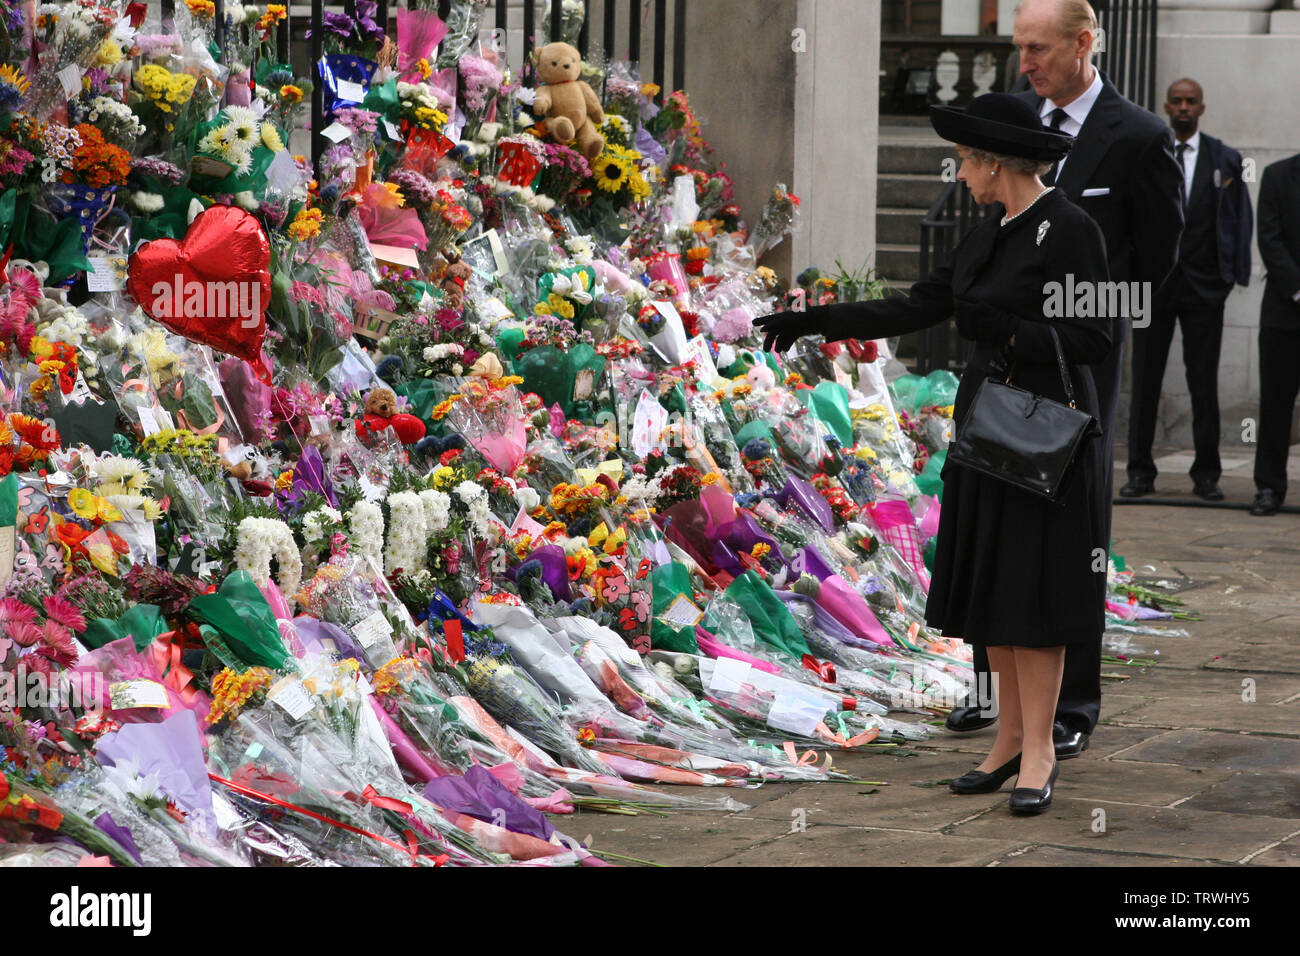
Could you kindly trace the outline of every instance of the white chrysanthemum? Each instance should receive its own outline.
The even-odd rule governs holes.
[[[419,497],[424,511],[425,531],[431,535],[447,529],[450,525],[451,511],[451,501],[450,496],[443,492],[431,489],[419,492]]]
[[[415,572],[425,567],[427,551],[424,505],[417,493],[408,491],[389,495],[388,500],[390,518],[388,534],[388,543],[385,555],[385,568],[389,575],[400,569],[410,572]]]
[[[342,514],[334,508],[328,506],[309,513],[303,519],[303,534],[309,544],[325,538],[342,524]],[[330,527],[326,527],[327,523]]]
[[[141,462],[133,458],[114,455],[105,455],[95,459],[91,467],[91,472],[100,486],[96,493],[103,494],[109,493],[102,490],[103,486],[111,486],[118,489],[117,493],[134,494],[142,493],[149,485],[149,477]]]
[[[230,121],[229,125],[237,142],[247,145],[250,149],[260,138],[260,115],[253,109],[246,106],[229,106],[223,111]]]
[[[301,580],[302,566],[301,558],[291,531],[285,523],[277,519],[247,517],[240,522],[236,532],[236,566],[241,570],[246,571],[259,586],[269,583],[272,558],[277,562],[276,584],[289,601],[297,591]]]
[[[384,521],[382,512],[379,506],[373,502],[360,500],[350,509],[348,520],[351,544],[359,557],[373,561],[376,567],[382,566],[384,537]]]

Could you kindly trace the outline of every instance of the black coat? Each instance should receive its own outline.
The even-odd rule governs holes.
[[[1260,316],[1260,326],[1292,330],[1300,329],[1300,305],[1291,298],[1300,290],[1300,154],[1269,165],[1263,173],[1258,200],[1258,246],[1267,275]]]
[[[944,494],[926,623],[974,644],[1047,646],[1098,641],[1103,626],[1106,546],[1100,488],[1104,467],[1098,438],[1087,439],[1058,504],[950,463],[943,471]],[[1107,281],[1106,249],[1098,226],[1058,190],[1052,190],[1006,226],[1000,226],[1001,207],[971,230],[955,249],[952,262],[914,284],[908,297],[809,308],[809,327],[834,340],[845,338],[874,339],[904,334],[941,323],[954,313],[954,299],[973,300],[992,309],[1007,322],[995,340],[976,341],[980,334],[959,308],[956,322],[960,334],[975,342],[955,400],[954,417],[959,426],[982,379],[993,374],[1007,337],[1014,333],[1014,384],[1059,401],[1066,400],[1047,324],[1056,326],[1080,407],[1097,416],[1098,402],[1089,365],[1100,361],[1111,349],[1111,323],[1098,317],[1046,317],[1045,284]],[[1099,552],[1102,571],[1094,570]]]
[[[1123,97],[1102,73],[1103,88],[1076,137],[1076,142],[1066,159],[1056,186],[1095,220],[1105,238],[1110,278],[1116,281],[1147,281],[1157,289],[1175,266],[1183,220],[1181,192],[1184,177],[1173,150],[1174,137],[1171,128],[1153,114]],[[1039,111],[1043,98],[1030,91],[1017,94]]]

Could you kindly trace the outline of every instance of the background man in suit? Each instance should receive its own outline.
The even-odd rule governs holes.
[[[1260,405],[1254,477],[1258,492],[1250,514],[1274,515],[1284,501],[1287,488],[1287,467],[1293,410],[1300,387],[1300,154],[1267,166],[1262,177],[1258,200],[1258,245],[1267,275],[1260,316]]]
[[[1169,86],[1164,106],[1177,140],[1175,152],[1183,171],[1185,224],[1177,266],[1157,295],[1150,327],[1134,329],[1132,365],[1132,402],[1129,429],[1128,481],[1118,493],[1123,497],[1138,497],[1152,492],[1157,471],[1152,453],[1161,387],[1175,324],[1181,325],[1184,363],[1192,408],[1195,458],[1190,470],[1195,494],[1206,500],[1221,501],[1219,444],[1220,428],[1217,380],[1226,299],[1234,284],[1248,285],[1250,270],[1250,241],[1254,221],[1238,152],[1197,129],[1205,109],[1203,89],[1194,79],[1179,79]]]
[[[1182,174],[1174,157],[1172,130],[1155,116],[1125,99],[1091,62],[1097,27],[1096,15],[1086,0],[1022,0],[1014,20],[1013,40],[1031,88],[1021,94],[1039,113],[1045,125],[1077,137],[1073,149],[1043,181],[1060,189],[1096,221],[1105,238],[1111,282],[1149,281],[1156,290],[1174,267],[1183,220],[1181,197]],[[1058,758],[1064,759],[1081,754],[1100,715],[1100,633],[1095,645],[1067,650],[1054,734]],[[1104,494],[1108,536],[1112,489],[1114,426],[1118,406],[1122,353],[1131,318],[1112,318],[1112,349],[1106,360],[1092,368],[1100,405],[1106,478],[1098,493]],[[951,712],[946,725],[956,731],[976,730],[994,722],[976,707],[961,707]],[[977,647],[975,661],[978,681],[989,688],[987,657]]]

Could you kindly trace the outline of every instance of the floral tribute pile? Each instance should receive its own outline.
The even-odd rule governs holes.
[[[52,865],[600,864],[600,858],[556,828],[577,807],[624,812],[743,807],[733,796],[764,781],[835,779],[829,751],[921,740],[969,681],[969,649],[923,626],[927,552],[940,504],[917,484],[946,441],[948,392],[902,416],[887,383],[884,343],[815,344],[783,358],[760,352],[751,322],[787,300],[870,294],[858,277],[811,277],[791,294],[756,260],[794,227],[799,200],[778,185],[750,229],[682,91],[663,99],[624,63],[587,64],[584,76],[602,99],[604,149],[594,160],[546,137],[527,87],[478,43],[480,2],[457,0],[446,24],[429,11],[399,10],[389,34],[367,0],[324,20],[326,57],[306,78],[276,60],[273,33],[286,8],[227,5],[226,47],[218,48],[210,0],[185,0],[165,29],[138,3],[0,1],[6,23],[0,77],[0,861]],[[296,154],[314,84],[324,85],[328,145],[318,166]]]

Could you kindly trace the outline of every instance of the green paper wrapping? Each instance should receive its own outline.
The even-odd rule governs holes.
[[[752,571],[746,571],[733,580],[726,590],[726,595],[743,609],[751,624],[755,637],[800,659],[811,652],[794,617],[766,583]]]
[[[822,381],[813,390],[801,389],[797,391],[801,399],[805,395],[809,396],[808,402],[819,420],[829,428],[844,448],[851,448],[854,444],[853,428],[848,403],[848,392],[843,386],[831,381]]]
[[[13,246],[12,257],[47,262],[50,272],[47,284],[51,286],[57,285],[79,272],[90,271],[91,265],[83,250],[83,234],[79,220],[74,217],[55,220],[45,213],[32,208],[30,197],[18,195],[16,190],[10,189],[0,199],[0,255],[12,241]]]
[[[765,440],[775,447],[775,439],[768,424],[761,420],[755,420],[745,424],[735,435],[735,443],[737,447],[743,449],[748,442],[757,439]]]
[[[229,648],[248,666],[264,666],[279,670],[287,667],[291,659],[283,645],[274,612],[246,571],[235,571],[226,578],[217,592],[196,597],[189,605],[188,611],[195,619],[212,627],[220,634]]]
[[[392,77],[382,83],[371,87],[366,94],[362,103],[363,108],[380,114],[396,124],[400,118],[400,107],[396,85],[396,78]]]
[[[17,497],[18,489],[17,476],[12,472],[0,480],[0,527],[9,527],[16,525],[17,509]]]
[[[81,638],[82,642],[91,648],[97,648],[126,637],[131,637],[137,652],[142,651],[152,643],[157,637],[170,629],[159,607],[151,604],[141,604],[132,607],[118,619],[98,618],[89,622]]]
[[[698,654],[699,650],[693,626],[676,627],[661,620],[658,616],[669,608],[679,595],[684,595],[693,601],[693,590],[690,584],[689,570],[677,561],[654,568],[650,575],[652,591],[654,617],[651,634],[651,646],[655,649]]]
[[[518,354],[518,349],[525,336],[525,331],[521,328],[507,328],[499,333],[496,341],[498,349],[505,358],[512,363],[516,361]]]

